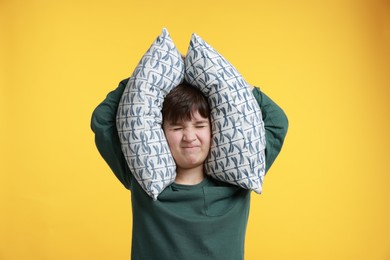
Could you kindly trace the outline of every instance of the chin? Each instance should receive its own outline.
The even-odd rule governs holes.
[[[187,169],[199,167],[201,165],[203,165],[203,161],[197,160],[192,160],[190,161],[186,161],[185,164],[184,162],[182,166],[184,166],[181,168],[187,168]]]

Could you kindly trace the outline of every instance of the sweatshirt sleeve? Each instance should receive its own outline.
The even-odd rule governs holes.
[[[261,109],[265,128],[266,136],[266,148],[265,152],[266,160],[266,173],[269,170],[282,148],[285,137],[287,133],[288,125],[288,120],[286,115],[282,109],[257,87],[254,87],[252,91],[254,96],[258,103]]]
[[[97,106],[93,112],[91,122],[91,128],[95,135],[95,143],[98,150],[105,161],[122,184],[128,189],[130,189],[131,179],[131,174],[124,156],[122,152],[116,125],[116,116],[118,105],[127,83],[128,79],[121,81],[118,87],[107,95],[106,99]]]

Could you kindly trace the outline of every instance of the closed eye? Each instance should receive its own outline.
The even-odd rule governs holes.
[[[209,126],[210,125],[209,120],[199,120],[195,122],[194,126],[197,128],[204,128]]]

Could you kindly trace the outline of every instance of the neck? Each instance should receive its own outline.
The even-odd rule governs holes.
[[[175,183],[179,184],[188,185],[195,185],[203,181],[205,177],[204,174],[203,165],[200,166],[196,168],[188,169],[177,168],[177,174],[176,176]]]

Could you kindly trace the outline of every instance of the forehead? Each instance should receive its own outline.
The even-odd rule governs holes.
[[[198,121],[199,120],[203,120],[201,121],[207,120],[208,122],[209,118],[210,117],[204,117],[200,114],[198,110],[193,110],[191,114],[191,118],[192,122],[194,120]]]

